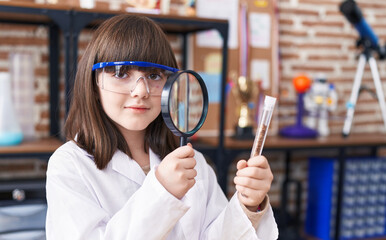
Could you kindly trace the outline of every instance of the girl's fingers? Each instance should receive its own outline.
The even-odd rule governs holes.
[[[254,178],[242,177],[235,177],[234,180],[235,185],[242,186],[246,188],[249,188],[253,190],[261,190],[266,191],[268,192],[270,187],[270,183],[266,181],[262,180],[252,179]]]
[[[194,169],[189,169],[185,171],[186,178],[189,179],[194,179],[197,175],[197,171]]]
[[[194,186],[196,182],[194,178],[193,179],[189,179],[187,183],[188,185],[188,189],[190,189]]]
[[[196,165],[196,160],[193,158],[186,158],[185,159],[181,159],[177,160],[180,161],[182,165],[183,168],[188,169],[193,169]]]
[[[189,145],[185,146],[182,146],[178,148],[171,153],[170,154],[177,158],[191,158],[195,156],[194,150],[191,146],[191,143],[189,147]]]
[[[268,179],[272,177],[272,173],[266,169],[264,169],[256,167],[249,167],[238,170],[236,173],[236,176],[249,177],[262,180],[264,179]]]
[[[248,166],[252,167],[269,168],[268,160],[263,156],[258,156],[254,157],[248,160]]]
[[[247,161],[245,160],[241,160],[237,162],[237,169],[239,170],[244,168],[248,166]]]

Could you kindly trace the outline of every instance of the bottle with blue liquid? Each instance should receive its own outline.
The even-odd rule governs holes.
[[[10,74],[6,72],[0,72],[0,146],[8,146],[20,144],[23,138],[23,134],[21,128],[14,110],[12,99],[11,90],[11,81]]]

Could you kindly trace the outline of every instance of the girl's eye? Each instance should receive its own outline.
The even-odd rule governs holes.
[[[117,78],[123,79],[128,77],[128,74],[122,71],[117,71],[113,76]]]
[[[157,73],[152,73],[148,75],[148,79],[156,81],[162,80],[162,75]]]

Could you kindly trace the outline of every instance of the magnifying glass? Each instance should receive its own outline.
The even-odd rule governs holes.
[[[185,71],[180,71],[170,76],[164,86],[161,97],[161,110],[163,119],[168,127],[176,136],[180,137],[180,146],[187,145],[187,138],[193,135],[200,129],[204,122],[207,115],[208,107],[208,93],[204,82],[200,75],[193,71],[189,70],[183,70]]]

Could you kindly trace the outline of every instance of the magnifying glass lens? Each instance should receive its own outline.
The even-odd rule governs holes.
[[[190,73],[184,73],[179,75],[172,87],[170,94],[169,103],[169,107],[171,118],[176,128],[182,132],[188,132],[193,130],[198,124],[202,115],[204,106],[203,101],[203,96],[201,86],[195,76]]]
[[[181,71],[169,77],[163,89],[161,100],[162,117],[163,117],[166,124],[173,133],[181,138],[181,145],[186,145],[186,139],[191,136],[200,129],[204,122],[207,114],[208,106],[208,93],[204,82],[200,76],[196,72],[189,70]]]

